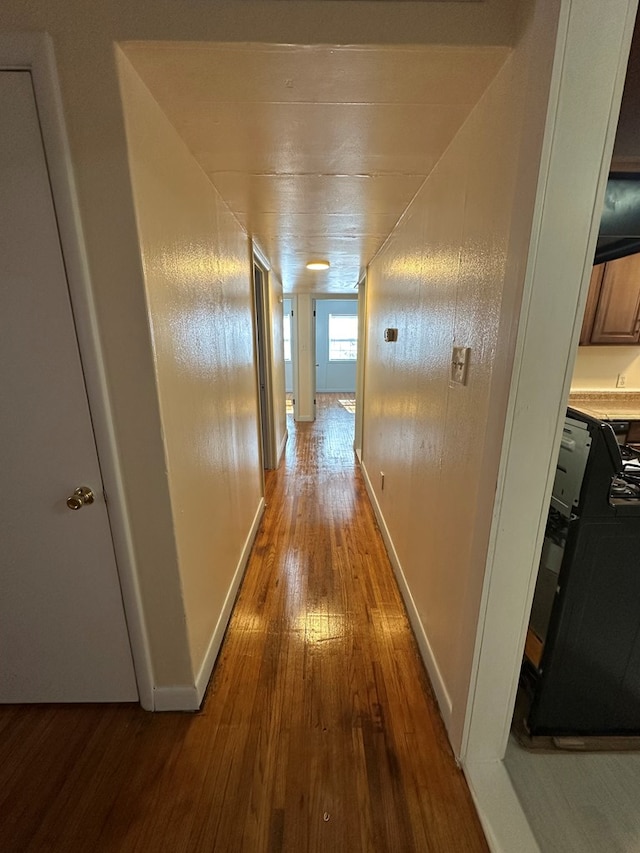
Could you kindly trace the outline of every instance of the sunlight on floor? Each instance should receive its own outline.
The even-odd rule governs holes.
[[[356,403],[355,399],[351,398],[349,399],[338,399],[338,403],[348,412],[355,415],[355,407]],[[294,413],[293,398],[286,398],[286,415],[293,415]]]

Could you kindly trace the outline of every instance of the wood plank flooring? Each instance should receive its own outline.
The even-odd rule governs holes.
[[[471,852],[488,850],[463,776],[453,758],[352,452],[353,416],[336,402],[338,395],[322,395],[316,424],[289,424],[291,433],[285,462],[277,472],[267,472],[267,509],[202,711],[196,714],[151,714],[131,706],[0,707],[0,851],[21,851],[120,851],[248,853],[350,853]]]

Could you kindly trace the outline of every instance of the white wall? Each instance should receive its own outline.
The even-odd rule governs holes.
[[[534,199],[536,168],[549,79],[544,57],[553,41],[536,42],[528,27],[531,15],[523,23],[523,37],[422,188],[369,270],[367,280],[368,311],[363,458],[374,499],[377,503],[412,618],[456,752],[461,748],[500,449],[513,354],[516,308],[520,294]],[[467,386],[452,385],[449,380],[452,345],[471,347]],[[387,326],[399,328],[398,342],[385,344],[382,333]],[[384,491],[379,473],[385,472]]]
[[[571,384],[571,391],[590,390],[616,390],[616,383],[619,374],[626,374],[626,380],[625,391],[640,391],[640,346],[587,346],[578,348]]]
[[[123,54],[119,58],[130,162],[152,339],[179,572],[193,673],[197,676],[213,660],[219,644],[243,564],[247,541],[262,501],[252,315],[252,265],[249,240]]]

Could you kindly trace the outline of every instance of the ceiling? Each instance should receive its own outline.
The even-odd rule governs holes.
[[[383,46],[311,46],[258,44],[137,42],[121,45],[141,78],[242,225],[258,244],[281,279],[285,292],[352,293],[369,263],[506,58],[509,47]],[[329,259],[331,268],[323,272],[308,272],[304,263],[317,258]]]

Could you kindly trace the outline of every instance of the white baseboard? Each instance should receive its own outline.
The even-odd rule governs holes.
[[[224,635],[236,597],[243,576],[265,507],[265,500],[261,498],[233,578],[227,593],[224,604],[203,661],[197,676],[195,689],[197,693],[199,707],[204,697]]]
[[[297,422],[314,422],[316,418],[312,415],[308,416],[302,416],[295,418],[296,423]]]
[[[195,685],[177,685],[169,687],[154,687],[153,694],[154,701],[153,706],[153,711],[197,711],[200,706],[197,690]]]
[[[361,461],[361,469],[363,473],[366,488],[380,528],[388,555],[392,565],[418,645],[423,660],[432,683],[445,725],[449,731],[452,714],[452,703],[424,628],[397,554],[384,517],[371,483],[365,464]]]
[[[285,429],[283,437],[277,452],[276,465],[276,469],[280,465],[286,446],[288,439],[288,429]]]
[[[470,762],[462,766],[490,849],[494,853],[540,853],[540,849],[536,841],[503,762],[497,760],[486,762]]]

